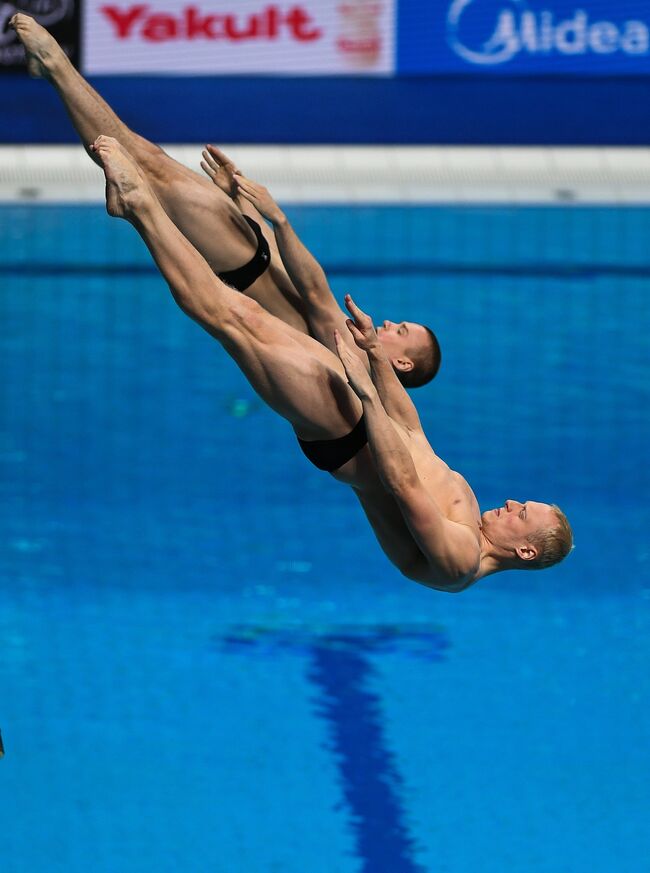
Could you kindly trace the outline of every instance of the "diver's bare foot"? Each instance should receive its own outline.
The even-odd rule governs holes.
[[[13,28],[25,49],[28,70],[31,76],[38,78],[50,78],[56,63],[67,59],[67,57],[55,39],[39,24],[31,17],[22,13],[17,13],[9,20],[9,26]]]
[[[108,213],[113,216],[124,218],[132,222],[138,211],[154,198],[152,191],[130,155],[114,138],[100,135],[90,147],[100,160],[106,177],[106,204]]]

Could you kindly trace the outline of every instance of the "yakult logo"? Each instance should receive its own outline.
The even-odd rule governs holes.
[[[91,75],[156,73],[190,75],[310,75],[362,73],[383,75],[394,70],[394,0],[84,0],[84,70]]]
[[[322,33],[309,13],[298,5],[284,10],[276,6],[269,6],[254,13],[215,13],[205,12],[192,5],[179,9],[177,13],[152,11],[148,5],[139,4],[123,8],[111,5],[102,6],[100,10],[118,39],[123,40],[136,36],[145,41],[160,42],[175,40],[225,40],[230,41],[273,40],[285,34],[298,42],[309,42],[320,39]]]
[[[549,9],[533,11],[525,0],[453,0],[447,16],[447,38],[452,49],[467,62],[476,65],[495,65],[504,64],[524,52],[534,56],[558,54],[563,56],[606,55],[617,53],[636,57],[650,53],[650,28],[647,23],[639,20],[618,21],[590,20],[588,12],[578,7],[570,18],[562,19]]]

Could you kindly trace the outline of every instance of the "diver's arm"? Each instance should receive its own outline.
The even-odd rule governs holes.
[[[368,442],[378,474],[385,488],[394,498],[406,525],[425,562],[424,569],[412,577],[427,586],[452,593],[459,593],[474,581],[479,565],[480,553],[477,543],[468,528],[446,518],[418,475],[409,450],[395,428],[376,394],[362,400]]]
[[[342,323],[343,315],[331,291],[322,267],[297,236],[286,216],[265,187],[245,177],[230,158],[221,149],[208,144],[202,153],[201,167],[215,185],[235,201],[241,207],[248,207],[259,217],[266,218],[271,222],[280,255],[291,280],[305,302],[320,315],[324,309],[338,316],[338,322]],[[332,330],[328,330],[328,339],[333,350]]]
[[[286,216],[266,188],[240,174],[233,176],[238,198],[242,198],[255,207],[260,214],[271,222],[280,256],[290,279],[300,295],[306,310],[306,315],[312,335],[334,352],[333,329],[343,330],[345,316],[332,293],[323,268],[299,238]]]
[[[283,262],[292,281],[306,304],[318,313],[325,308],[335,311],[340,320],[342,313],[332,293],[324,271],[320,264],[299,238],[284,213],[278,207],[278,212],[271,220],[277,243]]]
[[[371,377],[379,395],[381,402],[390,418],[412,431],[421,429],[420,419],[415,405],[397,376],[393,366],[379,340],[371,318],[359,308],[348,293],[345,297],[345,304],[351,316],[347,321],[347,327],[357,347],[366,352],[370,366]]]

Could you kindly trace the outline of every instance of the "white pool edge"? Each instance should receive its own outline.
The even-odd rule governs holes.
[[[279,201],[286,203],[491,204],[599,204],[650,205],[650,148],[439,147],[299,146],[256,146],[231,144],[223,146],[245,173],[268,186]],[[90,161],[81,146],[0,146],[0,203],[103,203],[103,178],[100,170]],[[184,164],[198,171],[202,144],[165,146],[166,150]]]

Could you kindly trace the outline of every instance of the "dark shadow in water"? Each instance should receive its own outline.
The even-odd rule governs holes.
[[[440,662],[448,645],[443,632],[423,625],[338,626],[334,628],[276,628],[246,625],[234,628],[216,642],[221,651],[272,655],[279,652],[291,651],[309,656],[310,664],[308,675],[317,690],[315,699],[316,711],[327,722],[331,748],[339,768],[344,796],[350,811],[363,873],[426,873],[413,859],[417,847],[408,831],[401,800],[402,782],[397,769],[393,753],[389,750],[384,733],[380,697],[370,688],[374,670],[368,656],[383,653],[395,653]]]

